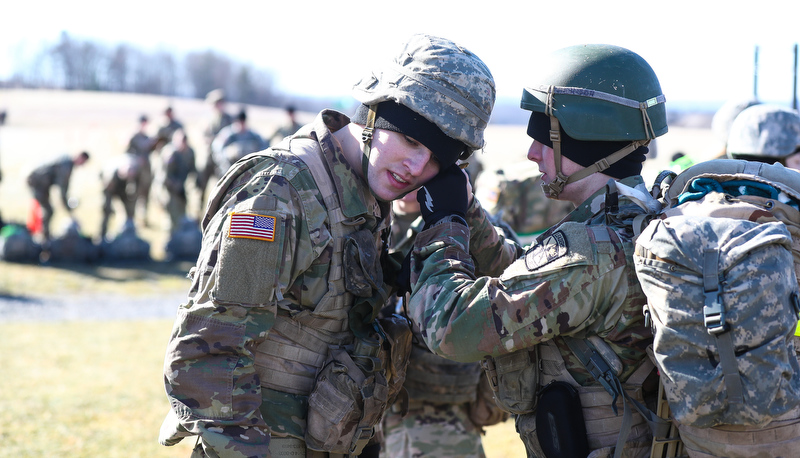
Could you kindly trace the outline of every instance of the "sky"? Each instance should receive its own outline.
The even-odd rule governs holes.
[[[757,95],[760,100],[792,106],[795,64],[794,47],[800,40],[800,2],[792,0],[728,1],[707,0],[629,1],[596,2],[584,0],[547,2],[532,0],[433,0],[371,1],[275,0],[218,2],[171,0],[120,2],[79,0],[15,2],[0,0],[0,78],[8,76],[15,64],[31,58],[45,44],[55,44],[63,30],[76,39],[91,39],[113,46],[124,42],[148,50],[163,49],[178,53],[212,49],[274,73],[277,88],[296,95],[347,97],[353,84],[381,62],[393,57],[412,33],[425,33],[450,38],[481,57],[493,73],[499,98],[518,99],[541,55],[566,46],[588,43],[605,43],[626,47],[645,58],[657,73],[668,104],[720,104],[727,100]],[[755,63],[758,48],[758,70],[756,78]]]

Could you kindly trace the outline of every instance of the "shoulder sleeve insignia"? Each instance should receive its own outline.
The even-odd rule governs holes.
[[[568,254],[568,245],[567,240],[563,232],[559,230],[547,237],[539,243],[530,248],[525,255],[525,264],[529,271],[535,270],[544,266]]]
[[[270,216],[247,213],[238,213],[234,212],[230,214],[230,224],[228,238],[247,238],[271,242],[275,240],[276,222],[276,217]]]

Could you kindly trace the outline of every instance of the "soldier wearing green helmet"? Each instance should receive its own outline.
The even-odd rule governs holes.
[[[429,348],[436,354],[458,361],[483,361],[499,405],[515,415],[517,429],[531,457],[649,457],[654,427],[660,435],[667,424],[642,407],[654,392],[655,370],[645,351],[654,338],[641,313],[646,299],[636,279],[633,263],[633,224],[637,216],[649,213],[652,200],[640,174],[650,141],[667,132],[665,100],[655,73],[644,59],[632,51],[617,46],[588,44],[559,49],[536,66],[542,70],[523,91],[521,107],[531,112],[527,133],[533,140],[526,157],[538,165],[544,190],[550,198],[572,202],[576,209],[524,248],[506,240],[491,224],[479,201],[471,197],[464,174],[451,168],[424,185],[418,193],[425,223],[410,254],[411,299],[408,310]]]
[[[324,109],[315,120],[278,144],[240,159],[222,176],[211,195],[202,222],[204,242],[195,267],[189,271],[192,283],[186,303],[180,305],[165,359],[164,377],[171,408],[162,426],[158,441],[170,446],[190,435],[200,436],[192,456],[225,457],[313,457],[374,456],[375,449],[369,443],[383,414],[401,391],[411,345],[409,322],[400,316],[376,317],[393,290],[394,266],[386,253],[391,220],[388,202],[414,190],[459,158],[483,146],[483,133],[494,105],[495,89],[492,74],[476,55],[447,39],[426,35],[414,35],[385,68],[377,69],[355,85],[355,96],[362,104],[351,119],[343,113]]]

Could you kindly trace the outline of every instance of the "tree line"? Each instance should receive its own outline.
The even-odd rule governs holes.
[[[147,51],[125,43],[109,46],[92,41],[72,37],[66,32],[62,32],[57,43],[45,45],[28,62],[17,62],[12,75],[4,81],[0,81],[0,86],[14,87],[121,92],[202,98],[210,91],[217,88],[223,88],[230,102],[267,106],[280,106],[289,102],[288,96],[275,90],[272,72],[254,67],[250,64],[241,62],[213,50],[193,51],[181,56],[165,50]]]

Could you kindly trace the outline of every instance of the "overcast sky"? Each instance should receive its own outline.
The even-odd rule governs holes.
[[[274,73],[278,87],[294,94],[348,97],[350,88],[375,62],[392,57],[411,33],[428,33],[452,39],[480,56],[494,73],[499,97],[519,97],[539,56],[554,49],[581,43],[609,43],[629,48],[647,59],[658,75],[668,102],[720,102],[754,94],[754,49],[759,46],[758,93],[759,99],[791,105],[795,64],[793,48],[800,39],[800,2],[793,0],[761,0],[757,2],[696,0],[592,2],[588,1],[424,0],[337,1],[293,0],[282,3],[274,0],[209,2],[157,0],[122,2],[77,0],[61,1],[0,2],[0,77],[7,77],[13,64],[31,56],[45,43],[56,44],[62,29],[77,39],[92,39],[114,45],[125,42],[145,49],[164,49],[180,53],[211,48]]]

